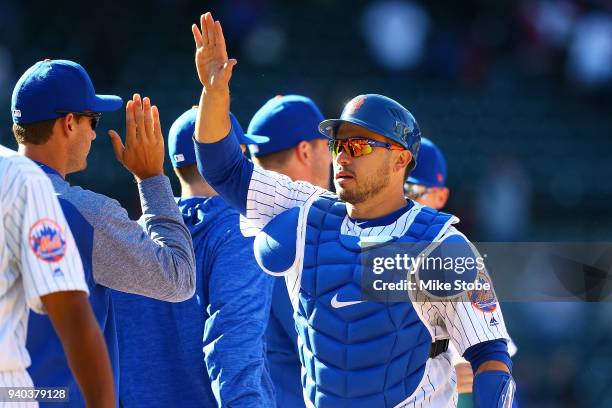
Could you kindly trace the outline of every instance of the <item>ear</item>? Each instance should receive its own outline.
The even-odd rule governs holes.
[[[448,188],[446,187],[439,187],[436,195],[436,199],[438,206],[437,208],[443,208],[446,204],[448,200],[450,192]]]
[[[294,149],[295,151],[297,160],[301,163],[305,165],[309,163],[312,159],[313,155],[312,148],[311,144],[305,141],[301,141]]]
[[[65,134],[69,135],[74,131],[76,122],[76,118],[72,113],[68,113],[67,115],[61,118],[60,119],[61,126],[64,133]]]
[[[407,166],[411,163],[413,155],[412,154],[409,150],[403,150],[398,152],[396,162],[395,160],[394,169],[395,170],[402,173],[403,174]]]

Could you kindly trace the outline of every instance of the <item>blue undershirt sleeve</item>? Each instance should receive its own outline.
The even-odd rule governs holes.
[[[502,339],[498,339],[496,340],[482,342],[468,348],[463,355],[465,359],[469,361],[472,367],[473,372],[476,373],[482,363],[491,360],[499,361],[505,363],[509,370],[512,371],[512,361],[509,355],[506,341]]]
[[[243,237],[237,229],[227,231],[228,238],[221,241],[210,255],[214,258],[209,277],[208,288],[209,304],[207,311],[210,317],[206,320],[203,338],[203,348],[205,361],[212,389],[219,406],[244,407],[274,407],[274,393],[266,361],[265,346],[265,333],[268,321],[274,279],[262,272],[256,265],[252,251],[252,240]]]
[[[511,373],[499,370],[488,370],[475,374],[473,386],[473,400],[475,408],[518,408],[518,403],[515,398],[516,386],[511,374],[512,366],[512,362],[510,358],[505,340],[498,339],[477,344],[468,348],[463,356],[470,362],[473,372],[477,373],[478,369],[484,362],[493,360],[502,362],[507,366]]]
[[[242,214],[246,214],[246,201],[254,165],[243,155],[239,144],[231,129],[230,133],[224,138],[217,142],[208,144],[197,142],[194,137],[194,143],[198,168],[201,174],[217,193],[221,195],[223,199]]]

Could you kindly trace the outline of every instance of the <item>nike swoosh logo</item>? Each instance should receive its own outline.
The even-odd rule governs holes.
[[[337,292],[332,299],[331,302],[331,306],[336,309],[337,309],[365,302],[366,301],[341,301],[337,300],[338,294]]]

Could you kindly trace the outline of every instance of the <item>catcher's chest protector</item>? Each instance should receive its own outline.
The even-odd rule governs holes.
[[[432,338],[410,302],[395,303],[357,302],[360,298],[360,249],[358,237],[340,236],[341,225],[346,214],[346,205],[334,198],[324,196],[317,199],[310,208],[307,219],[303,269],[296,313],[296,326],[299,336],[299,352],[303,367],[302,382],[307,398],[318,408],[362,407],[366,408],[393,407],[410,397],[423,377]],[[394,242],[430,242],[446,227],[451,216],[428,208],[422,208],[404,235]]]

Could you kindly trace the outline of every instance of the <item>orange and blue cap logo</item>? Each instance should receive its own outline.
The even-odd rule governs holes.
[[[492,288],[492,283],[488,276],[484,273],[479,273],[476,281],[483,285],[488,282],[488,290],[483,289],[479,290],[468,291],[467,295],[471,303],[476,309],[486,313],[490,313],[495,311],[497,307],[497,300]]]
[[[34,224],[30,229],[29,234],[29,241],[30,247],[36,256],[43,261],[51,263],[60,261],[65,255],[67,247],[66,241],[61,228],[56,222],[50,219],[41,219]]]
[[[365,102],[366,96],[362,96],[353,100],[351,103],[347,108],[347,113],[351,115],[355,113],[363,104]]]

